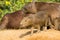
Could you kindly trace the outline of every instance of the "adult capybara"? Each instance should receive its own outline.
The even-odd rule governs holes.
[[[36,27],[38,28],[38,33],[40,30],[41,26],[45,26],[46,29],[47,27],[47,23],[48,19],[47,12],[41,11],[35,14],[32,14],[28,16],[23,18],[20,24],[22,28],[23,27],[26,27],[30,25],[32,26],[31,30],[31,34],[33,34],[33,28]]]
[[[36,12],[45,10],[51,7],[54,7],[58,9],[59,11],[60,9],[59,10],[60,6],[60,3],[53,3],[41,2],[30,2],[24,6],[23,9],[25,12],[29,12],[34,13]]]
[[[50,21],[52,25],[50,25],[54,27],[55,26],[54,23],[55,22],[54,19],[60,16],[60,3],[53,3],[41,2],[37,2],[33,3],[31,2],[29,3],[23,7],[24,11],[27,12],[36,13],[40,11],[47,11],[49,16],[50,16]]]
[[[55,26],[56,28],[55,21],[54,20],[59,17],[60,17],[60,9],[59,11],[56,7],[52,7],[52,6],[46,10],[44,11],[48,12],[48,15],[50,20],[49,24],[50,23],[49,25],[51,26],[49,27],[54,29]]]
[[[5,29],[3,28],[11,29],[15,29],[13,28],[18,29],[20,25],[20,23],[23,17],[28,15],[29,14],[24,15],[26,14],[21,10],[18,10],[18,11],[8,14],[4,15],[1,21],[0,25],[0,29]]]

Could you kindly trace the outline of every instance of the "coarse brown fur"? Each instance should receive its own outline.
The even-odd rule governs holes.
[[[60,17],[56,17],[58,18],[54,19],[54,25],[56,26],[53,28],[60,31]]]
[[[36,13],[40,11],[47,11],[49,16],[50,16],[50,21],[52,25],[50,25],[54,27],[55,26],[54,23],[54,19],[60,16],[60,3],[53,3],[41,2],[37,2],[33,3],[31,2],[29,3],[23,7],[24,11],[27,12]],[[33,5],[32,6],[32,4],[33,4]],[[52,27],[51,26],[51,28],[52,28]]]
[[[23,9],[24,11],[34,13],[36,12],[45,10],[51,7],[56,7],[58,10],[60,5],[59,3],[53,3],[41,2],[36,2],[32,3],[34,2],[30,2],[24,6]]]
[[[5,14],[2,19],[0,25],[0,29],[5,29],[3,28],[12,29],[18,29],[20,25],[20,23],[22,19],[24,16],[28,16],[30,14],[25,14],[22,10],[18,10],[18,11],[8,14]]]
[[[42,11],[39,12],[35,14],[32,14],[26,17],[24,17],[20,24],[21,24],[21,27],[26,27],[30,25],[32,25],[31,32],[32,35],[33,33],[33,28],[36,27],[38,28],[38,33],[42,25],[42,28],[44,26],[47,30],[47,25],[48,17],[46,12]]]

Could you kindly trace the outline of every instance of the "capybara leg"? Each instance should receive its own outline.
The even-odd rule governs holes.
[[[49,19],[49,24],[51,29],[54,29],[55,26],[53,25],[52,24],[50,20]]]
[[[34,27],[32,25],[31,32],[31,36],[33,33],[33,31]]]
[[[45,25],[43,28],[43,31],[46,31],[47,29],[47,27]]]
[[[51,25],[50,28],[53,29],[54,29],[55,26]]]
[[[54,29],[57,30],[58,30],[58,24],[59,26],[58,21],[59,20],[55,20],[54,26],[55,25]]]
[[[40,25],[37,25],[38,29],[37,33],[41,32],[40,31]]]
[[[50,22],[50,18],[48,21],[49,21],[50,28],[53,29],[54,29],[54,25],[52,25],[51,20]]]
[[[46,20],[45,24],[45,28],[44,26],[43,29],[45,32],[47,30],[47,26],[48,20]]]

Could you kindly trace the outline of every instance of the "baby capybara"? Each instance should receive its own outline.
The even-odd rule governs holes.
[[[18,29],[20,25],[20,23],[23,17],[28,15],[29,14],[25,15],[25,14],[22,10],[18,10],[18,11],[8,14],[4,15],[1,21],[0,25],[0,29],[5,29],[3,28],[12,29]]]
[[[38,28],[38,33],[40,31],[40,27],[43,26],[45,26],[45,29],[47,27],[47,23],[48,19],[47,13],[43,11],[41,11],[35,14],[32,14],[28,16],[23,18],[20,24],[22,28],[23,27],[29,27],[27,26],[32,25],[31,32],[32,35],[33,33],[33,28],[36,27]]]

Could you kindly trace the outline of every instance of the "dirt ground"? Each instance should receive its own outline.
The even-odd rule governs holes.
[[[38,33],[34,33],[33,35],[27,35],[21,38],[20,39],[20,35],[25,33],[31,30],[29,29],[22,29],[16,30],[10,29],[12,30],[0,30],[0,40],[60,40],[60,31],[54,30],[51,29],[46,31],[42,31]]]

